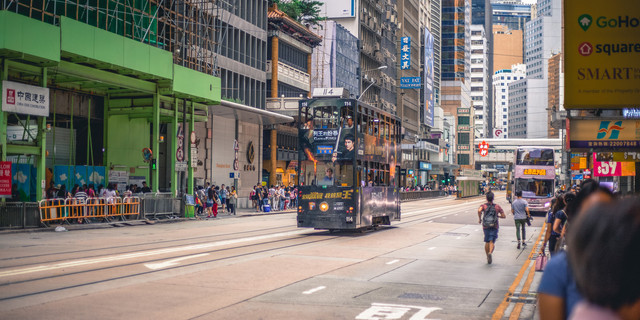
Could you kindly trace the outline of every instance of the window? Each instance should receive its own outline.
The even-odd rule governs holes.
[[[469,138],[469,133],[458,133],[458,144],[468,144],[470,143]]]
[[[469,165],[469,155],[467,154],[458,154],[458,165]]]
[[[461,125],[469,125],[470,123],[470,117],[468,116],[458,116],[458,124]]]

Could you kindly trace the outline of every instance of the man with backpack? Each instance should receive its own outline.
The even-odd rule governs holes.
[[[494,195],[491,191],[486,194],[487,203],[481,205],[478,210],[479,224],[482,224],[484,233],[485,251],[487,258],[487,263],[492,264],[492,256],[495,246],[495,242],[498,237],[498,233],[499,225],[498,218],[507,218],[502,208],[498,205],[493,203]]]

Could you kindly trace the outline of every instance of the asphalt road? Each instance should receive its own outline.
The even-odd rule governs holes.
[[[323,230],[297,229],[294,213],[236,217],[118,228],[81,230],[66,232],[33,232],[0,234],[0,318],[9,319],[364,319],[483,319],[513,315],[521,319],[535,318],[535,304],[509,302],[504,296],[534,290],[540,274],[526,272],[531,264],[531,252],[540,233],[543,218],[537,218],[527,232],[529,246],[525,249],[516,249],[514,222],[510,213],[502,221],[493,264],[488,265],[485,259],[482,228],[477,222],[477,209],[484,199],[480,197],[462,200],[447,198],[402,203],[402,221],[376,231],[331,233]],[[496,195],[497,202],[508,209],[503,192]]]

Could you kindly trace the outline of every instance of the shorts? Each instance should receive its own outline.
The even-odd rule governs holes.
[[[484,230],[483,228],[484,236],[484,242],[495,242],[498,238],[498,229],[496,228],[485,228]]]

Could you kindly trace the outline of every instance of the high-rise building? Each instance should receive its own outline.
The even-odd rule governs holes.
[[[380,2],[365,0],[344,1],[340,0],[326,0],[320,11],[320,15],[335,21],[346,28],[350,33],[356,36],[359,42],[359,50],[360,54],[358,74],[359,78],[359,89],[354,95],[365,102],[390,112],[399,114],[397,107],[397,59],[398,37],[397,33],[399,20],[396,0],[384,0]],[[415,20],[417,25],[418,20],[416,16]]]
[[[546,87],[546,81],[541,79],[535,79],[523,78],[508,84],[508,130],[509,138],[530,139],[539,139],[548,137],[547,128],[547,112],[531,112],[531,110],[540,110],[540,107],[547,104]]]
[[[475,126],[474,130],[475,138],[482,138],[487,137],[487,119],[489,108],[489,94],[488,67],[488,46],[485,32],[484,25],[471,25],[471,96],[474,112],[474,120]]]
[[[441,1],[443,0],[431,0],[430,3],[431,7],[430,16],[430,30],[434,38],[434,102],[438,108],[440,105],[440,93],[441,89],[440,85],[441,79],[441,52],[442,38]]]
[[[493,104],[494,110],[494,117],[493,138],[512,138],[509,127],[509,105],[510,99],[509,84],[515,81],[521,80],[526,77],[526,66],[523,64],[512,65],[511,69],[505,69],[496,71],[493,76],[493,82],[494,100]]]
[[[360,56],[358,50],[358,39],[345,28],[335,21],[331,20],[320,21],[319,26],[313,28],[314,32],[323,39],[323,42],[313,50],[312,59],[311,88],[324,88],[337,87],[346,88],[350,93],[352,97],[356,96],[359,90],[358,71],[359,60]]]
[[[457,163],[461,168],[470,169],[475,169],[473,154],[474,137],[472,129],[474,127],[473,120],[473,114],[471,106],[470,88],[470,46],[471,38],[470,34],[471,24],[471,0],[444,0],[442,4],[442,60],[441,105],[446,115],[452,115],[456,120],[457,137],[455,148]]]
[[[502,25],[507,26],[509,30],[524,30],[526,22],[531,21],[531,5],[518,0],[492,0],[492,7],[493,25]]]
[[[550,125],[548,127],[548,138],[558,138],[561,127],[559,124],[554,123],[554,114],[557,114],[559,111],[564,110],[563,104],[564,100],[564,92],[563,88],[564,80],[564,75],[562,65],[562,54],[559,53],[552,56],[548,61],[549,66],[548,77],[548,89],[547,120]]]
[[[562,47],[561,26],[562,21],[561,0],[538,0],[536,8],[537,12],[536,17],[526,23],[525,32],[525,57],[524,61],[527,66],[527,80],[539,79],[543,82],[531,81],[527,81],[526,93],[530,96],[537,95],[536,97],[528,97],[527,114],[527,125],[535,124],[535,127],[524,128],[530,138],[533,134],[538,135],[538,132],[545,132],[539,137],[546,137],[549,125],[549,121],[537,121],[541,115],[544,120],[548,112],[548,59],[554,54],[560,52]],[[539,97],[544,97],[540,101]]]
[[[509,69],[511,65],[523,63],[523,30],[513,30],[504,25],[493,25],[493,32],[494,45],[493,56],[493,64],[496,71],[498,70]]]

